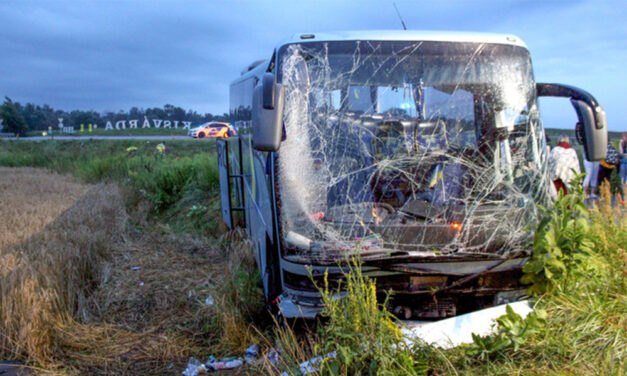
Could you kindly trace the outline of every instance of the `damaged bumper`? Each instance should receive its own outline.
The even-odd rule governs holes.
[[[509,259],[472,259],[468,260],[450,259],[443,262],[442,258],[409,262],[405,259],[363,263],[361,267],[363,274],[376,280],[377,290],[382,299],[388,291],[394,291],[387,309],[401,319],[409,320],[422,319],[439,319],[455,316],[498,304],[520,300],[524,295],[524,291],[519,282],[522,267],[528,258],[520,257]],[[323,278],[326,272],[330,289],[335,288],[348,268],[340,266],[314,266],[291,262],[282,260],[283,293],[278,301],[280,312],[287,318],[314,318],[323,310],[318,287],[324,286]]]

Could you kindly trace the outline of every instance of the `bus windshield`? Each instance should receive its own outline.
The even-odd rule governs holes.
[[[278,170],[281,224],[284,234],[294,233],[314,241],[344,241],[374,235],[390,246],[425,244],[425,237],[403,234],[397,230],[399,224],[442,225],[453,222],[470,232],[473,227],[508,226],[507,231],[513,231],[515,226],[528,226],[529,216],[520,214],[522,209],[533,212],[534,203],[545,199],[547,189],[544,169],[545,145],[536,105],[535,87],[529,54],[525,48],[509,45],[478,43],[371,41],[341,41],[337,42],[311,42],[282,46],[277,55],[277,79],[286,89],[284,120],[285,134],[278,157]],[[511,222],[501,220],[501,224],[475,220],[474,215],[489,207],[495,210],[517,210]],[[437,247],[464,248],[459,235]],[[501,248],[513,242],[499,242]]]

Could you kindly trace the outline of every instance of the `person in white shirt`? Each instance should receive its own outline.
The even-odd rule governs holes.
[[[549,175],[554,184],[557,191],[563,190],[564,194],[568,194],[568,190],[567,186],[574,177],[581,172],[579,161],[576,152],[569,143],[569,137],[565,135],[561,135],[558,140],[558,144],[552,149],[548,159],[548,169]]]

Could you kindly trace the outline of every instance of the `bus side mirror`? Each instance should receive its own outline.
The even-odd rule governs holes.
[[[252,126],[252,136],[253,146],[256,150],[263,151],[278,151],[282,136],[282,132],[284,100],[284,89],[282,85],[276,84],[274,74],[270,73],[265,73],[261,80],[261,84],[256,86],[253,91]]]
[[[265,109],[272,110],[275,106],[275,95],[276,89],[275,76],[271,73],[265,73],[262,78],[262,82],[263,108]]]
[[[605,113],[601,106],[597,106],[594,110],[587,104],[580,100],[571,99],[571,102],[577,114],[579,120],[577,129],[578,137],[583,145],[587,160],[592,161],[601,160],[605,159],[607,150],[607,130]],[[597,128],[600,121],[602,129]]]
[[[578,118],[576,133],[577,138],[584,147],[584,152],[587,160],[592,161],[603,160],[606,156],[608,139],[607,130],[607,124],[605,112],[592,95],[585,91],[571,86],[556,84],[538,83],[536,86],[538,97],[569,97]]]

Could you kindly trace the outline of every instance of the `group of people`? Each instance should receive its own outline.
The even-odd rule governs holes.
[[[598,189],[605,180],[609,184],[610,177],[613,171],[618,168],[621,181],[621,192],[623,187],[627,182],[627,132],[623,132],[617,151],[609,140],[608,142],[606,159],[599,161],[589,161],[584,159],[584,166],[586,174],[583,183],[583,187],[587,198],[596,198],[598,193]],[[557,145],[554,148],[550,149],[548,137],[547,138],[547,146],[549,149],[548,168],[549,176],[553,183],[552,195],[557,198],[557,193],[561,190],[568,195],[568,185],[575,176],[581,172],[579,160],[576,152],[571,145],[568,136],[563,135],[559,137]]]

